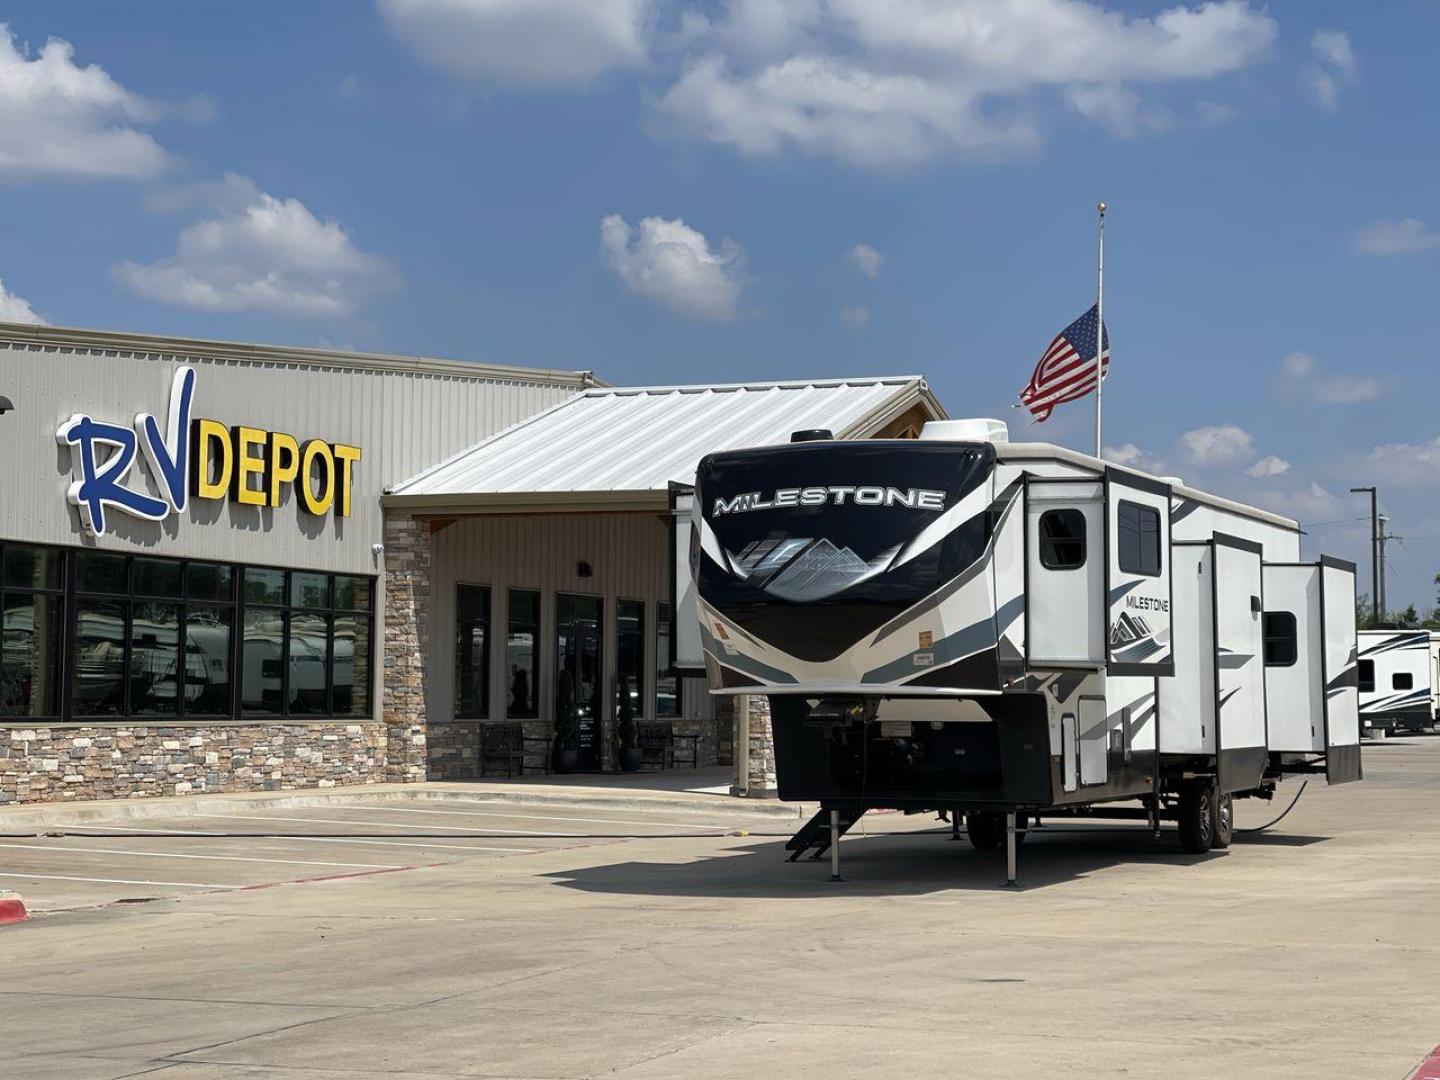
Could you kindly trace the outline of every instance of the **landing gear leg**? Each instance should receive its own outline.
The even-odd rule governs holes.
[[[1150,805],[1150,827],[1152,840],[1157,841],[1161,839],[1160,811],[1159,800],[1152,797]]]
[[[1007,873],[1006,887],[1014,888],[1018,887],[1017,876],[1017,839],[1016,816],[1014,810],[1006,812],[1006,839]]]
[[[840,874],[840,862],[839,849],[840,839],[839,810],[831,809],[830,817],[831,881],[838,882],[842,880]]]
[[[960,840],[960,821],[961,815],[958,810],[952,810],[950,815],[952,828],[950,839],[952,841],[956,841]]]

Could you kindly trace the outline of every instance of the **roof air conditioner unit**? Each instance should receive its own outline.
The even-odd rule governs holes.
[[[989,418],[941,420],[926,422],[920,434],[919,439],[967,442],[1008,442],[1008,427],[1003,421]]]

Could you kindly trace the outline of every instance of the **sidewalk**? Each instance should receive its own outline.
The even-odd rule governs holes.
[[[730,769],[720,768],[645,774],[589,774],[468,781],[357,785],[333,788],[187,795],[170,797],[19,804],[0,807],[0,834],[96,823],[110,823],[209,813],[239,813],[248,808],[292,808],[337,806],[349,801],[379,802],[449,801],[563,804],[602,809],[632,809],[703,814],[731,813],[740,816],[803,821],[815,808],[763,798],[742,799],[729,794]]]

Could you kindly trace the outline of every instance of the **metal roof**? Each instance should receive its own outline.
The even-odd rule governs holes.
[[[90,329],[0,322],[0,346],[103,352],[145,353],[230,361],[311,365],[328,369],[385,372],[408,372],[468,379],[575,387],[611,385],[590,371],[535,368],[504,364],[345,350],[248,343]]]
[[[500,433],[395,487],[386,497],[386,504],[435,509],[537,510],[544,508],[646,509],[663,504],[670,483],[691,483],[700,458],[716,450],[783,443],[797,430],[828,427],[839,438],[866,438],[914,405],[922,404],[929,418],[944,418],[944,411],[919,375],[747,384],[590,389]]]

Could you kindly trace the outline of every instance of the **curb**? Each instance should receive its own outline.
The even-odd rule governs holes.
[[[417,784],[377,791],[363,785],[327,792],[306,791],[205,795],[88,801],[81,803],[44,803],[0,808],[0,834],[69,827],[82,828],[88,823],[115,823],[190,816],[201,813],[239,814],[258,809],[288,809],[342,807],[350,801],[412,803],[422,801],[575,807],[603,811],[657,810],[679,814],[805,820],[805,806],[770,800],[698,795],[691,798],[639,795],[623,791],[545,791],[535,787],[505,791],[489,790],[466,791]]]
[[[22,898],[16,893],[5,891],[0,891],[0,926],[24,921],[29,917]]]

